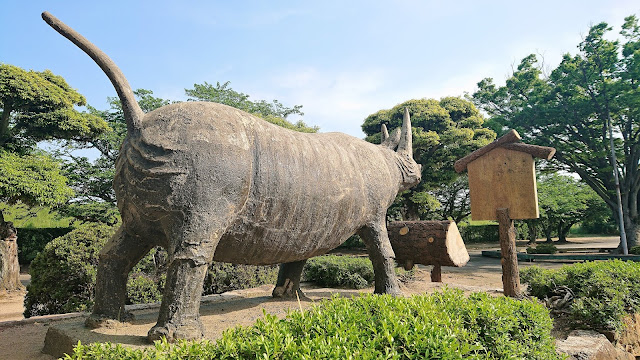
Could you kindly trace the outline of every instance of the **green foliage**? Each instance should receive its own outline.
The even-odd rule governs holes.
[[[607,128],[611,125],[614,138],[614,150],[619,161],[617,170],[621,176],[620,180],[627,235],[632,246],[636,240],[636,229],[638,225],[638,198],[640,171],[637,160],[640,156],[640,96],[640,29],[636,16],[628,16],[625,20],[620,33],[622,41],[614,40],[606,33],[612,29],[604,22],[591,27],[587,35],[579,45],[577,55],[565,54],[560,64],[546,76],[534,54],[525,57],[504,86],[496,86],[490,78],[482,80],[478,85],[479,90],[473,94],[473,101],[491,116],[491,120],[502,129],[515,128],[527,143],[556,147],[557,151],[555,156],[557,168],[575,173],[604,200],[611,210],[616,209],[616,189]]]
[[[499,242],[499,228],[498,224],[471,225],[462,223],[458,225],[461,236],[465,243],[490,242]]]
[[[208,101],[227,105],[242,110],[260,117],[269,122],[291,130],[310,133],[315,133],[320,129],[316,126],[310,127],[301,120],[294,124],[286,120],[289,115],[294,114],[303,116],[302,105],[295,105],[292,109],[281,104],[278,100],[274,100],[270,103],[264,100],[253,101],[249,99],[249,95],[235,91],[229,86],[230,82],[228,81],[223,84],[217,82],[215,86],[206,82],[203,84],[194,84],[194,89],[185,89],[185,93],[189,97],[188,101]]]
[[[575,321],[574,326],[580,328],[589,328],[599,330],[614,330],[619,331],[622,327],[622,320],[625,315],[640,311],[640,264],[629,261],[612,260],[599,262],[588,262],[570,265],[566,265],[559,269],[543,269],[536,267],[525,268],[521,270],[521,281],[528,284],[529,294],[542,299],[550,295],[556,286],[567,286],[574,292],[575,298],[569,308],[571,318]]]
[[[363,241],[358,235],[355,234],[350,237],[343,243],[339,246],[339,248],[352,249],[361,249],[366,248],[366,246]]]
[[[6,64],[0,64],[0,108],[2,112],[0,116],[0,149],[21,150],[33,148],[38,141],[58,138],[67,139],[85,140],[108,129],[106,123],[96,116],[75,110],[73,106],[80,106],[85,105],[85,98],[69,86],[63,78],[47,70],[43,72],[27,71],[15,66]]]
[[[548,243],[542,243],[532,247],[528,247],[526,248],[526,252],[530,254],[555,254],[558,250],[556,246],[552,244]]]
[[[385,124],[390,129],[399,128],[402,123],[404,108],[408,108],[411,116],[414,158],[422,167],[422,182],[417,186],[400,194],[388,212],[389,218],[396,220],[409,220],[439,218],[451,218],[459,220],[468,214],[468,201],[459,201],[455,203],[448,203],[450,196],[465,197],[467,188],[465,184],[452,185],[460,177],[453,169],[454,162],[471,152],[495,140],[495,133],[491,130],[482,127],[483,121],[482,115],[470,101],[454,97],[446,97],[439,101],[430,99],[410,100],[395,106],[388,110],[382,110],[368,116],[361,127],[367,135],[366,140],[375,143],[381,143],[381,125]],[[451,184],[451,189],[435,191]]]
[[[156,342],[152,349],[132,349],[110,344],[78,345],[67,359],[166,359],[189,358],[228,359],[480,359],[516,359],[551,360],[564,358],[555,351],[554,340],[550,335],[552,322],[543,306],[531,301],[520,301],[504,297],[492,297],[479,292],[466,297],[461,291],[445,290],[444,292],[407,298],[386,296],[366,295],[351,299],[335,297],[303,312],[290,312],[283,321],[268,313],[251,327],[239,327],[225,331],[216,343],[208,341],[184,341],[171,345],[166,342]]]
[[[49,242],[30,264],[31,283],[27,288],[27,294],[25,298],[25,317],[88,310],[93,304],[93,300],[99,252],[107,241],[115,232],[115,228],[99,223],[87,223],[68,233]],[[131,271],[127,285],[127,304],[156,302],[161,300],[165,282],[167,263],[167,253],[158,247],[151,250]],[[214,262],[209,268],[203,291],[204,295],[257,286],[267,283],[275,283],[277,276],[277,266],[262,266],[236,265]]]
[[[234,264],[214,262],[209,268],[205,278],[203,294],[217,294],[233,290],[250,288],[266,284],[275,284],[278,272],[278,265],[261,266]]]
[[[74,229],[66,226],[59,228],[18,228],[19,241],[18,242],[18,258],[20,264],[29,264],[35,259],[36,255],[42,251],[49,242],[58,237],[65,235]]]
[[[47,207],[31,207],[21,203],[11,205],[5,204],[0,204],[0,210],[3,214],[6,221],[12,221],[17,228],[55,228],[64,227],[64,228],[72,226],[74,219],[62,216],[56,211]]]
[[[48,243],[32,262],[30,268],[31,282],[27,287],[27,293],[25,297],[25,317],[87,310],[92,307],[98,254],[106,241],[114,232],[114,228],[103,225],[89,224],[78,228],[71,232]]]
[[[640,255],[640,244],[629,249],[629,254],[638,255]]]
[[[358,289],[364,288],[370,286],[374,280],[374,276],[373,267],[370,260],[365,257],[342,256],[332,255],[326,255],[309,259],[303,268],[303,281],[311,281],[320,286],[335,287],[342,287]]]
[[[160,283],[155,279],[143,273],[137,273],[130,276],[127,283],[127,304],[149,303],[160,302],[162,299],[162,294],[164,286],[164,283]]]
[[[583,183],[569,176],[554,173],[539,177],[538,185],[538,194],[540,214],[540,218],[538,222],[550,242],[552,232],[557,232],[560,241],[566,241],[566,237],[573,225],[579,222],[600,214],[594,209],[601,208],[605,205],[601,198],[590,188]]]
[[[205,101],[223,104],[254,114],[258,114],[264,117],[273,116],[284,119],[290,114],[304,115],[301,109],[303,105],[296,105],[292,108],[286,107],[276,100],[270,103],[264,100],[253,101],[249,100],[249,95],[235,91],[229,86],[230,82],[228,81],[223,84],[217,82],[215,86],[206,82],[203,84],[194,84],[194,89],[185,89],[185,94],[189,97],[189,101]]]
[[[95,201],[88,201],[84,202],[77,202],[69,203],[58,209],[59,213],[64,216],[72,217],[81,222],[97,222],[109,225],[114,225],[120,222],[121,218],[117,207],[112,203],[101,201],[103,202]]]
[[[73,191],[67,186],[66,179],[61,173],[59,164],[46,155],[36,154],[20,156],[16,154],[0,150],[0,201],[11,203],[21,202],[28,205],[35,205],[54,206],[62,204],[73,195]]]

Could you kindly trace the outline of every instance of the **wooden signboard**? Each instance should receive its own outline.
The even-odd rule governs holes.
[[[471,209],[471,216],[473,220],[498,220],[499,228],[503,275],[503,287],[505,296],[517,297],[521,296],[513,219],[534,219],[539,217],[534,161],[534,157],[549,159],[556,153],[554,148],[519,143],[521,139],[516,130],[512,130],[492,143],[479,149],[457,161],[454,166],[457,173],[468,169]]]
[[[467,165],[469,180],[472,220],[497,220],[496,209],[508,207],[511,219],[534,219],[539,217],[534,161],[532,155],[522,152],[498,147]]]

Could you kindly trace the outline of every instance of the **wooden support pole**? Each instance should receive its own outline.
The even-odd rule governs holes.
[[[431,273],[431,281],[434,282],[442,282],[441,269],[441,265],[437,264],[433,266]]]
[[[497,217],[499,225],[499,233],[501,252],[501,261],[503,274],[502,276],[504,292],[504,296],[515,297],[521,297],[518,263],[515,239],[515,230],[513,221],[509,216],[509,210],[506,208],[499,208],[497,211]]]

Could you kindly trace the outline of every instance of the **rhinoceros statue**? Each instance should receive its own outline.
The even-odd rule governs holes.
[[[85,38],[46,11],[42,16],[48,24],[83,50],[98,64],[112,82],[122,103],[128,131],[116,163],[116,174],[113,183],[123,224],[100,252],[93,313],[87,320],[87,326],[98,326],[106,319],[124,320],[129,316],[124,309],[127,278],[132,267],[156,245],[167,249],[169,262],[165,289],[157,323],[147,334],[150,341],[165,337],[169,340],[199,338],[203,333],[199,312],[201,291],[208,266],[213,260],[239,264],[281,264],[273,296],[286,296],[299,291],[300,274],[306,259],[322,254],[338,246],[354,233],[358,233],[366,243],[375,273],[375,293],[400,293],[394,270],[394,254],[387,235],[385,219],[386,211],[399,191],[412,187],[420,181],[421,168],[412,158],[412,139],[409,115],[406,110],[403,125],[389,136],[384,127],[382,145],[375,145],[341,133],[306,134],[281,128],[252,115],[228,106],[207,102],[187,102],[168,105],[146,114],[142,112],[126,79],[112,60]]]

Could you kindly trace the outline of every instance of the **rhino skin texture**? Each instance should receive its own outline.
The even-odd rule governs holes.
[[[157,323],[148,333],[149,341],[165,337],[169,340],[202,338],[203,330],[199,317],[199,306],[203,282],[208,266],[213,260],[239,264],[282,264],[273,296],[287,296],[298,292],[301,272],[306,259],[322,254],[338,246],[354,233],[358,233],[366,243],[375,273],[375,293],[400,293],[394,270],[394,254],[387,236],[385,214],[398,192],[410,188],[420,181],[421,167],[413,160],[409,114],[406,110],[402,130],[397,129],[389,136],[383,124],[383,144],[375,145],[341,133],[306,134],[285,129],[229,106],[206,102],[190,102],[168,105],[147,114],[141,111],[126,79],[116,65],[92,43],[45,11],[42,16],[47,23],[91,56],[111,80],[123,104],[128,131],[117,160],[114,187],[123,224],[100,252],[98,267],[94,308],[86,326],[96,327],[111,319],[122,321],[131,318],[124,309],[127,277],[133,266],[155,246],[163,246],[169,255],[166,285]]]

